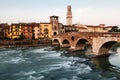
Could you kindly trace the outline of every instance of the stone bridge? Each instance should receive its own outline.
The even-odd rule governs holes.
[[[103,32],[101,32],[103,33],[99,32],[69,32],[71,33],[58,34],[60,35],[53,36],[52,40],[52,44],[55,45],[59,45],[61,47],[70,47],[71,50],[78,50],[87,49],[85,48],[89,46],[91,49],[93,54],[94,53],[95,55],[99,55],[108,53],[111,48],[115,43],[119,43],[120,41],[120,33]]]

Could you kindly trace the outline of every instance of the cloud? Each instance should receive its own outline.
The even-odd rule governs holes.
[[[64,12],[64,10],[60,8],[55,8],[52,10],[59,12]]]
[[[73,23],[82,22],[80,21],[86,20],[86,16],[89,14],[92,9],[91,7],[87,8],[89,7],[82,7],[84,8],[80,7],[82,8],[77,8],[74,10],[73,11]]]
[[[72,12],[76,13],[79,14],[79,13],[83,13],[88,11],[92,8],[78,8]]]

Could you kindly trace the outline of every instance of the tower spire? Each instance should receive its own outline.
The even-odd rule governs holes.
[[[66,24],[68,25],[72,25],[72,12],[71,8],[72,10],[71,5],[68,5],[67,7],[66,20]]]

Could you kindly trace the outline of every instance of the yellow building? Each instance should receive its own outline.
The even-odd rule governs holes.
[[[21,30],[21,25],[17,24],[11,24],[11,28],[10,26],[11,32],[10,30],[11,34],[11,38],[13,39],[17,39],[15,38],[19,39],[21,34],[22,28]]]
[[[39,33],[40,38],[49,39],[53,38],[52,37],[52,24],[50,23],[41,23],[39,24],[40,30],[40,35]]]

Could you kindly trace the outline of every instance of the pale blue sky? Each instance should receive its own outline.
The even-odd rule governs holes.
[[[6,22],[10,23],[27,22],[49,22],[49,16],[54,15],[56,15],[60,17],[59,21],[65,24],[66,22],[66,18],[65,20],[66,14],[66,8],[69,3],[72,7],[73,17],[73,23],[77,23],[80,22],[82,24],[92,24],[97,25],[103,23],[107,24],[108,25],[116,25],[120,26],[120,0],[0,0],[0,23]]]

